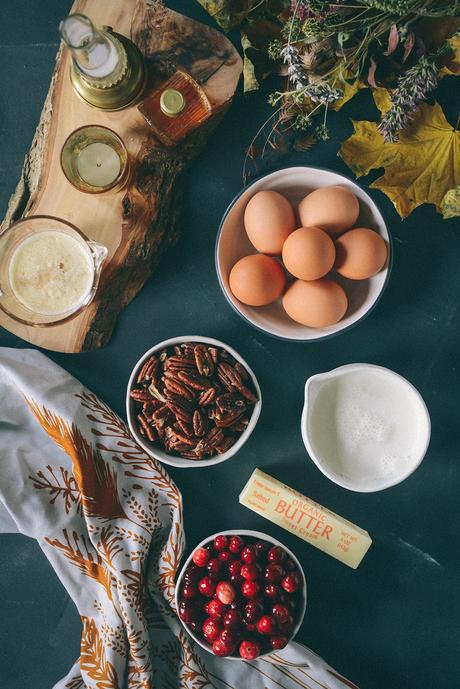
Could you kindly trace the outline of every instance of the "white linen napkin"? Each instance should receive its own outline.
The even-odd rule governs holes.
[[[174,610],[175,577],[184,547],[181,494],[161,464],[151,459],[134,441],[126,425],[102,401],[38,351],[0,348],[0,531],[17,531],[36,539],[78,608],[83,627],[79,658],[66,677],[57,683],[56,689],[247,689],[332,689],[357,688],[306,647],[293,643],[270,657],[251,662],[222,660],[200,649],[183,630]]]

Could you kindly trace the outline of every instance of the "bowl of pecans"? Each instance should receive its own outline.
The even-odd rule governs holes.
[[[254,429],[261,411],[261,391],[255,375],[241,356],[229,346],[215,339],[199,336],[182,336],[163,341],[146,352],[135,365],[127,386],[126,408],[129,427],[138,444],[151,456],[166,464],[178,467],[200,467],[218,464],[232,457],[246,442]]]

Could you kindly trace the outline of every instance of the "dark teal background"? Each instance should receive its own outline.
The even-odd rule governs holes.
[[[111,343],[103,350],[81,355],[49,354],[124,416],[125,386],[133,365],[145,350],[162,339],[183,334],[200,334],[216,337],[236,348],[254,369],[263,390],[264,405],[260,421],[249,442],[233,460],[213,468],[190,471],[170,470],[183,493],[188,548],[217,529],[256,528],[283,540],[301,560],[310,586],[307,612],[299,638],[364,689],[455,689],[460,686],[459,647],[460,407],[458,389],[459,344],[460,230],[458,220],[443,221],[432,205],[420,207],[402,223],[387,198],[376,190],[369,191],[386,217],[395,244],[393,273],[384,297],[369,318],[349,332],[325,342],[298,345],[275,340],[249,327],[235,316],[221,294],[214,269],[214,243],[219,222],[229,202],[241,190],[243,155],[253,135],[270,111],[264,91],[244,97],[239,93],[227,116],[187,175],[181,241],[165,258],[152,279],[120,317]],[[304,380],[312,374],[357,360],[388,366],[409,379],[423,393],[434,423],[430,449],[420,468],[404,483],[375,495],[347,492],[324,477],[306,455],[299,430]],[[73,605],[36,543],[21,536],[0,535],[0,688],[5,689],[49,689],[67,671],[79,653],[80,622]],[[0,211],[2,216],[20,173],[46,95],[58,45],[57,26],[71,5],[67,0],[2,0],[0,13]],[[375,541],[357,572],[350,569],[238,505],[238,493],[256,465],[368,530]],[[340,142],[352,132],[350,120],[377,116],[369,92],[363,92],[331,119],[331,139],[308,152],[289,155],[277,165],[322,165],[349,175],[348,169],[336,155]],[[453,124],[458,116],[458,80],[444,78],[438,96]],[[178,0],[167,4],[207,23],[212,23],[195,1]],[[23,348],[28,344],[0,330],[0,345]]]

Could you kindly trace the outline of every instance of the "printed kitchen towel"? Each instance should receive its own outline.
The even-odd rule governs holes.
[[[161,464],[154,461],[137,446],[125,424],[106,405],[71,376],[37,351],[0,348],[0,484],[1,530],[15,530],[37,540],[77,607],[83,624],[79,659],[54,689],[244,689],[334,689],[357,688],[311,651],[296,642],[266,659],[250,662],[237,662],[217,658],[197,647],[184,631],[174,610],[175,577],[184,547],[181,494]]]

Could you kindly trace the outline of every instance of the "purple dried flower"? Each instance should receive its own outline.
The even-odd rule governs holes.
[[[423,56],[418,63],[408,70],[398,80],[398,84],[391,96],[391,107],[383,116],[380,121],[378,127],[386,142],[396,142],[399,137],[399,131],[407,127],[420,103],[426,100],[429,95],[437,86],[437,69],[434,57]]]

